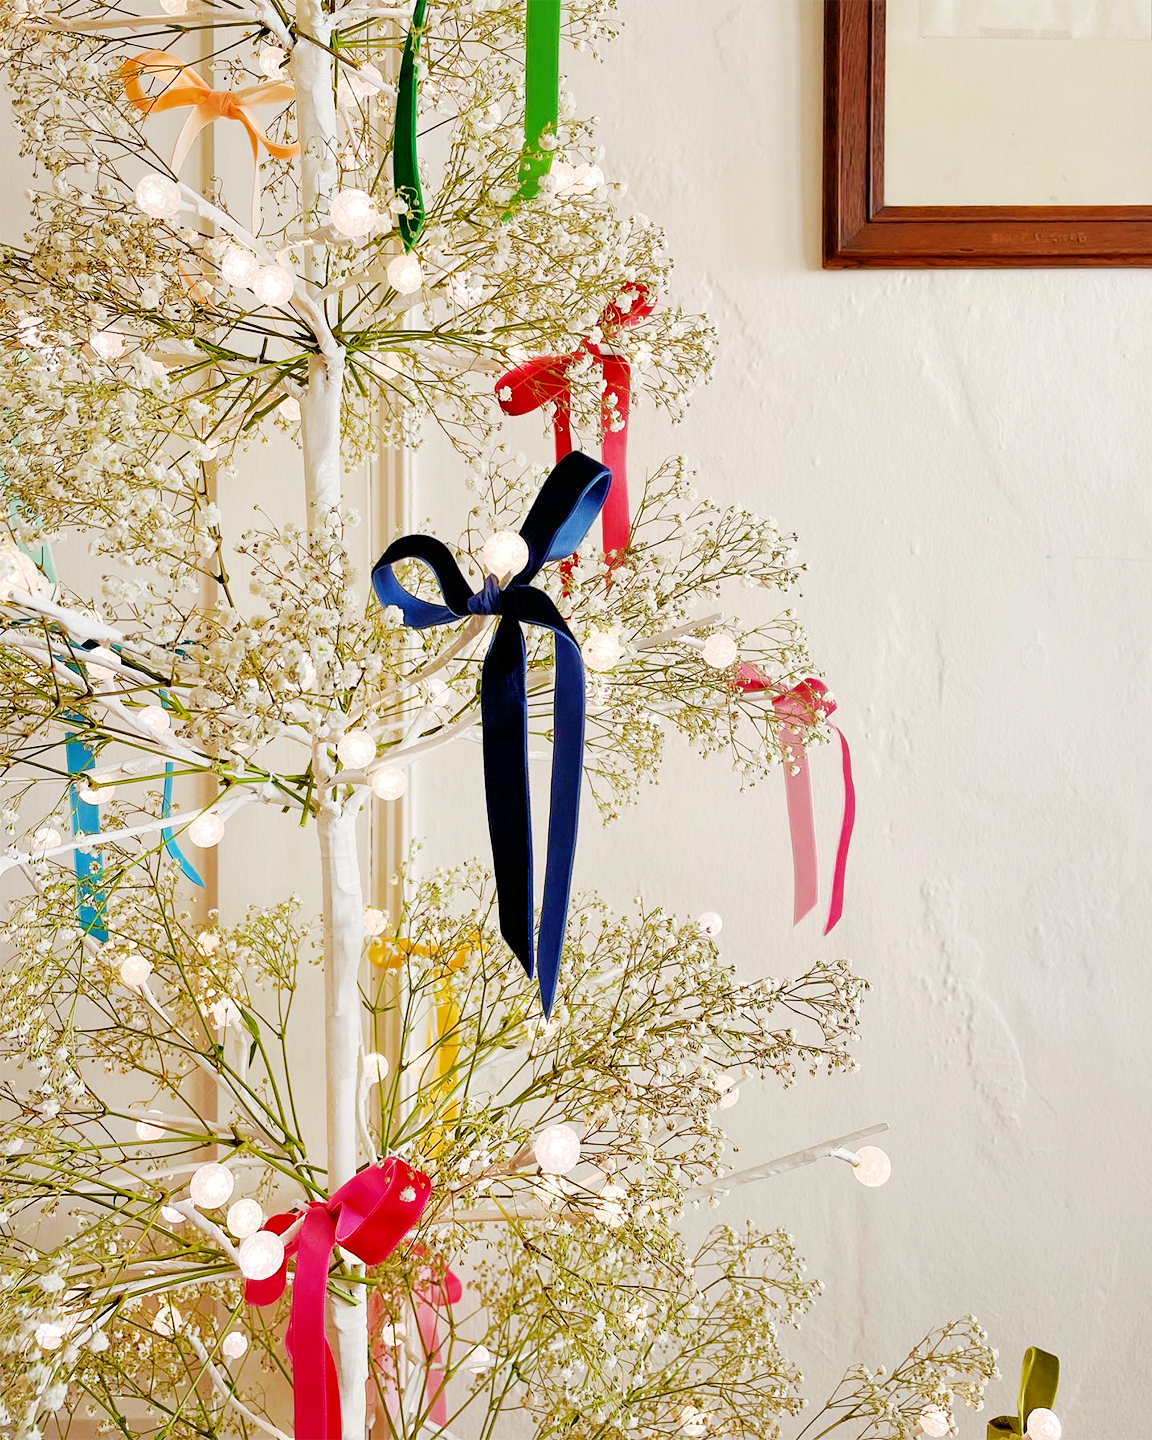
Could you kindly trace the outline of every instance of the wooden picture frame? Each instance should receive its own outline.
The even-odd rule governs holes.
[[[947,206],[885,205],[884,195],[885,0],[824,0],[824,133],[823,268],[1152,267],[1152,206]]]

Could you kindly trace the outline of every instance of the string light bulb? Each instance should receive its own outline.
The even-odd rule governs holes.
[[[152,972],[151,962],[141,955],[134,954],[127,957],[122,963],[119,970],[120,977],[123,983],[130,988],[138,989],[144,985]]]
[[[258,299],[263,303],[275,306],[283,305],[291,298],[295,287],[295,279],[291,272],[277,265],[259,266],[251,284],[251,288]]]
[[[99,329],[92,332],[89,337],[89,345],[98,357],[104,360],[110,360],[118,358],[122,355],[125,347],[125,338],[123,334],[117,331],[109,329]]]
[[[592,671],[603,672],[611,670],[622,657],[623,650],[614,631],[591,630],[580,647],[585,665]]]
[[[1056,1414],[1050,1409],[1043,1407],[1037,1407],[1030,1412],[1027,1418],[1025,1433],[1026,1440],[1061,1440],[1062,1432],[1062,1425]]]
[[[701,914],[697,919],[697,923],[702,932],[708,937],[713,938],[721,932],[723,924],[722,917],[716,912],[707,911]]]
[[[853,1166],[853,1173],[857,1181],[866,1187],[873,1188],[881,1186],[887,1182],[891,1175],[892,1167],[890,1158],[885,1151],[875,1146],[861,1146],[856,1153],[860,1163]]]
[[[259,49],[257,58],[259,66],[263,74],[270,79],[279,78],[282,71],[288,60],[287,54],[282,47],[271,45],[265,45]]]
[[[168,714],[161,705],[150,705],[142,708],[138,713],[137,718],[142,726],[158,737],[167,734],[170,729],[170,719]]]
[[[189,1193],[192,1201],[199,1209],[215,1209],[227,1203],[231,1197],[235,1187],[235,1178],[231,1170],[217,1162],[209,1162],[196,1170],[192,1176],[189,1186]]]
[[[161,1218],[169,1225],[179,1225],[185,1223],[187,1217],[179,1210],[172,1206],[164,1205],[160,1211]]]
[[[225,833],[225,822],[217,812],[207,812],[196,817],[188,826],[187,835],[190,842],[199,848],[212,848],[219,844]]]
[[[174,16],[186,14],[189,6],[189,0],[160,0],[161,9],[166,13]]]
[[[222,1353],[226,1358],[234,1360],[242,1357],[247,1351],[249,1347],[249,1342],[247,1337],[243,1332],[234,1330],[229,1332],[224,1336],[221,1346]]]
[[[535,1138],[533,1147],[537,1162],[544,1173],[554,1175],[568,1174],[580,1162],[581,1148],[580,1137],[571,1127],[561,1124],[546,1126]]]
[[[160,1305],[152,1322],[152,1330],[158,1335],[165,1338],[171,1338],[183,1328],[183,1318],[180,1311],[170,1302],[165,1302]]]
[[[735,662],[738,652],[737,643],[732,635],[724,631],[717,631],[707,637],[703,644],[702,653],[705,664],[716,669],[726,669]]]
[[[45,852],[49,851],[58,847],[63,843],[63,838],[60,832],[52,826],[38,828],[31,837],[31,853],[35,856],[43,856]]]
[[[339,189],[332,197],[330,205],[330,215],[333,225],[340,234],[351,239],[361,238],[369,234],[379,220],[379,213],[371,196],[364,190],[354,187]]]
[[[345,733],[338,742],[336,751],[341,764],[351,769],[363,769],[375,759],[377,748],[375,738],[366,729],[354,729]]]
[[[113,796],[114,792],[113,787],[96,785],[89,781],[81,784],[78,788],[80,800],[95,807],[99,807],[108,802]]]
[[[264,1212],[258,1201],[249,1197],[244,1197],[232,1203],[227,1213],[226,1222],[229,1232],[238,1239],[243,1240],[257,1233],[264,1223]]]
[[[921,1432],[931,1440],[941,1440],[949,1434],[951,1429],[951,1422],[947,1412],[938,1406],[930,1405],[922,1409],[918,1418],[918,1422]]]
[[[386,270],[388,283],[400,295],[414,294],[421,290],[424,280],[422,267],[417,257],[413,254],[402,254],[394,257],[389,263]]]
[[[13,591],[34,595],[44,588],[44,577],[30,557],[13,546],[5,546],[0,549],[0,598],[10,599]]]
[[[499,578],[517,574],[527,566],[530,556],[529,548],[523,537],[514,531],[500,530],[489,535],[483,545],[481,553],[484,565],[491,574]]]
[[[689,1406],[681,1412],[680,1421],[680,1432],[691,1440],[698,1440],[706,1434],[708,1429],[708,1417],[706,1411]]]
[[[56,1322],[44,1322],[36,1327],[34,1333],[35,1342],[40,1349],[48,1351],[58,1349],[63,1343],[66,1328],[61,1324]]]
[[[268,1279],[278,1271],[284,1263],[285,1251],[283,1242],[278,1235],[266,1230],[261,1230],[241,1241],[238,1254],[239,1268],[246,1279],[259,1281]]]
[[[167,176],[152,173],[143,177],[136,185],[134,191],[134,202],[144,214],[157,219],[168,219],[175,215],[182,207],[182,198],[178,184]]]
[[[158,1126],[149,1120],[141,1119],[136,1122],[135,1128],[138,1138],[144,1141],[154,1141],[163,1138],[165,1131],[162,1126]],[[146,1113],[152,1115],[160,1115],[159,1111],[151,1110]]]
[[[365,1077],[369,1084],[377,1084],[382,1082],[386,1077],[389,1071],[389,1062],[383,1054],[374,1052],[365,1055],[363,1062]]]
[[[279,414],[289,423],[299,423],[301,416],[301,409],[299,401],[293,396],[286,396],[277,407]],[[313,665],[312,676],[312,684],[315,684],[315,670]],[[301,661],[306,660],[311,664],[309,657],[304,656]],[[311,688],[310,684],[301,686],[306,689]]]
[[[377,797],[386,801],[393,801],[402,797],[408,789],[408,778],[406,770],[393,766],[386,766],[375,771],[371,777],[371,788]]]
[[[495,1360],[490,1350],[483,1344],[478,1344],[470,1352],[467,1359],[467,1368],[474,1374],[480,1374],[494,1366]]]
[[[223,278],[231,285],[240,285],[251,289],[262,268],[258,259],[250,250],[237,244],[229,243],[223,253],[220,263],[220,271]]]

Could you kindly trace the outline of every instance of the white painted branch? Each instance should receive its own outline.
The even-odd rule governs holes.
[[[222,1228],[206,1217],[198,1210],[191,1200],[171,1201],[171,1207],[182,1214],[196,1226],[204,1235],[213,1240],[235,1265],[239,1263],[238,1251]]]
[[[239,1413],[251,1424],[275,1440],[290,1440],[289,1436],[254,1412],[239,1399],[231,1385],[223,1376],[211,1360],[206,1348],[192,1330],[183,1332],[183,1337],[189,1344],[202,1364],[204,1372],[228,1405]]]
[[[890,1128],[885,1121],[876,1124],[771,1160],[764,1164],[709,1181],[688,1191],[687,1199],[695,1199],[708,1196],[724,1196],[732,1189],[757,1181],[774,1177],[792,1170],[832,1157],[834,1151],[886,1131]]]

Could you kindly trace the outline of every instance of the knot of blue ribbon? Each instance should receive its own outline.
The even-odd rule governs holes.
[[[447,546],[429,535],[409,535],[392,542],[372,571],[373,588],[381,605],[399,607],[408,626],[420,630],[478,614],[500,617],[480,673],[485,795],[502,935],[530,978],[537,975],[545,1016],[551,1013],[559,971],[575,854],[582,769],[585,709],[584,669],[579,646],[548,594],[530,584],[544,564],[570,556],[578,549],[606,500],[612,477],[605,466],[578,451],[562,458],[547,477],[519,532],[530,552],[527,564],[503,586],[490,574],[479,591],[473,591]],[[551,630],[555,638],[552,769],[546,865],[538,943],[533,942],[533,854],[528,767],[527,657],[522,624]],[[414,596],[397,581],[392,566],[406,559],[420,560],[432,570],[445,604],[436,604]]]

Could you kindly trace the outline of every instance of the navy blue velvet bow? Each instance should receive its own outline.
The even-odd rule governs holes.
[[[584,670],[579,646],[548,595],[530,583],[544,564],[573,555],[602,507],[611,483],[611,473],[599,462],[577,451],[562,458],[546,479],[519,532],[530,550],[528,564],[502,587],[490,574],[480,590],[474,593],[446,545],[429,535],[404,536],[391,544],[373,569],[372,584],[381,604],[400,607],[406,624],[418,630],[479,614],[500,617],[480,675],[486,805],[493,855],[501,933],[529,976],[537,974],[545,1015],[552,1011],[565,930],[576,841],[582,766],[585,708]],[[527,665],[522,624],[541,626],[555,634],[553,750],[547,853],[538,945],[533,949],[533,855],[528,768]],[[391,566],[404,559],[419,559],[433,571],[445,603],[439,606],[414,596],[397,581]]]

